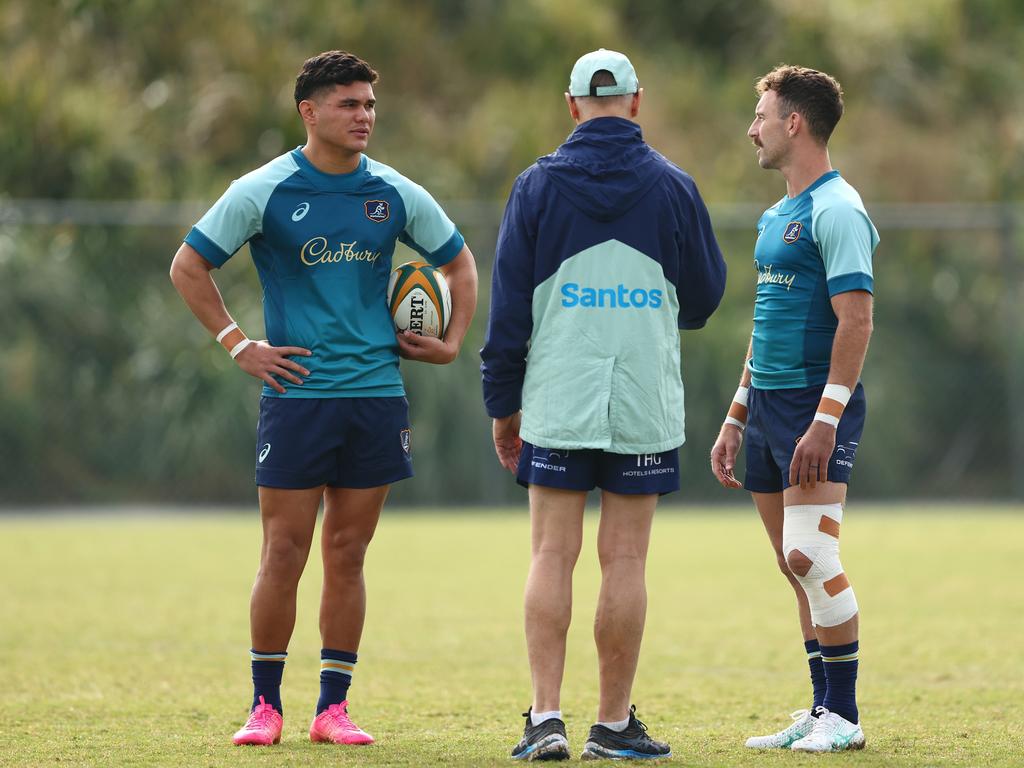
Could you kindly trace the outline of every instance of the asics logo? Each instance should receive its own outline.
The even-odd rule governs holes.
[[[271,444],[267,443],[260,452],[257,460],[261,463],[266,459],[269,454],[271,450]]]
[[[304,218],[309,211],[310,205],[308,202],[302,202],[293,213],[291,218],[295,222],[297,222]]]

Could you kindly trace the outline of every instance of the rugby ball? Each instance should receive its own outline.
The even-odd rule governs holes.
[[[415,261],[401,265],[393,270],[390,276],[387,292],[387,304],[396,329],[400,331],[407,330],[418,335],[443,338],[451,316],[451,298],[448,286],[441,272],[424,261]]]

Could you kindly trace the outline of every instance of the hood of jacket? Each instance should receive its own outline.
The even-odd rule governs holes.
[[[633,208],[659,180],[668,168],[664,159],[644,142],[640,126],[629,120],[617,117],[598,117],[580,124],[555,152],[539,159],[537,163],[550,179],[560,194],[589,217],[602,221],[615,220]]]

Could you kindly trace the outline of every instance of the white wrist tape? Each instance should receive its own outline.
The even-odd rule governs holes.
[[[735,402],[746,407],[748,403],[749,391],[749,387],[747,387],[740,385],[734,395],[733,402]]]
[[[232,322],[217,334],[216,339],[217,343],[219,343],[233,330],[239,327],[237,322]]]
[[[216,337],[216,341],[227,350],[233,359],[251,342],[240,328],[236,322],[232,322],[218,333]]]
[[[230,351],[230,355],[233,359],[237,357],[246,347],[252,343],[251,339],[246,338],[236,344]]]
[[[834,428],[838,428],[841,416],[851,397],[851,390],[844,385],[832,384],[826,384],[823,391],[817,410],[813,419],[827,424]]]
[[[826,413],[820,411],[815,413],[813,420],[825,423],[837,429],[841,419]]]
[[[742,385],[738,387],[725,420],[725,424],[730,424],[737,427],[741,430],[745,429],[748,414],[748,410],[747,406],[749,393],[749,388]]]
[[[836,401],[845,407],[848,403],[852,394],[850,389],[844,385],[830,384],[826,384],[821,397],[831,399]]]

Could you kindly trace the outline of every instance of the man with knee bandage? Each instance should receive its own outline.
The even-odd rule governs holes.
[[[856,191],[831,167],[827,141],[843,112],[842,89],[830,75],[806,68],[782,65],[759,79],[755,118],[748,131],[762,168],[779,170],[787,182],[787,195],[760,217],[754,256],[757,284],[752,337],[739,387],[711,454],[711,469],[723,487],[750,490],[782,570],[794,589],[813,688],[813,706],[793,713],[793,724],[778,733],[747,739],[747,747],[821,752],[863,748],[865,741],[856,701],[859,614],[857,602],[839,557],[839,536],[848,484],[865,419],[865,395],[859,379],[872,329],[872,256],[879,238]],[[747,437],[746,476],[741,485],[733,469],[745,433]]]

